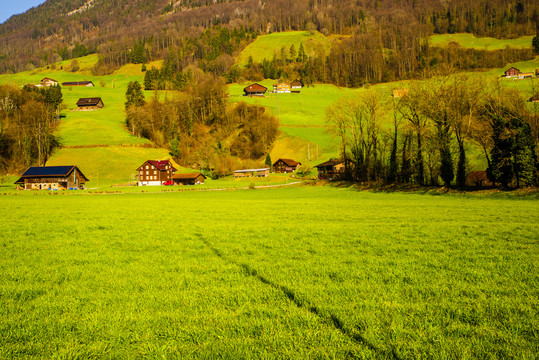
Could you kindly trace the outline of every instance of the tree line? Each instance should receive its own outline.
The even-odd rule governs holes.
[[[42,88],[38,88],[34,86],[25,86],[23,90],[5,85],[0,85],[0,171],[17,171],[35,163],[39,165],[44,165],[55,147],[59,146],[59,140],[53,133],[59,123],[59,111],[62,100],[61,88],[57,86]]]
[[[226,85],[222,78],[197,70],[192,73],[189,81],[181,90],[168,93],[162,98],[163,92],[156,92],[150,100],[146,101],[143,94],[141,84],[134,82],[129,83],[126,95],[126,125],[131,134],[147,138],[159,146],[169,148],[171,156],[181,165],[207,170],[214,177],[229,175],[235,169],[242,166],[258,166],[258,160],[268,152],[270,146],[278,134],[279,121],[262,107],[243,103],[229,104]]]
[[[345,179],[363,182],[409,183],[421,185],[437,185],[465,187],[470,165],[468,153],[480,148],[488,165],[486,171],[488,178],[493,184],[503,187],[537,185],[539,130],[537,115],[529,112],[518,91],[487,83],[475,76],[450,74],[435,76],[428,80],[411,82],[409,87],[395,92],[391,102],[383,103],[375,91],[367,91],[358,97],[341,99],[327,109],[326,119],[331,130],[339,140],[341,157],[345,163]],[[384,123],[391,123],[391,127],[383,127]],[[384,114],[392,114],[389,120]]]

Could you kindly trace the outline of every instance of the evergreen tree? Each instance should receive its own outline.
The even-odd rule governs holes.
[[[539,54],[539,35],[536,35],[532,40],[532,45],[535,53],[538,54]]]
[[[160,76],[159,70],[156,68],[152,66],[152,68],[151,69],[146,71],[144,79],[144,88],[147,90],[155,90],[159,82]]]
[[[268,152],[265,159],[265,165],[270,168],[270,171],[273,171],[273,165],[270,154]]]
[[[290,61],[295,61],[296,59],[297,53],[294,45],[293,43],[290,47],[289,51],[289,55]]]
[[[303,43],[301,43],[299,48],[298,53],[297,62],[304,62],[306,59],[306,55],[304,50]]]
[[[131,106],[138,106],[136,107],[143,106],[145,103],[144,95],[142,92],[140,83],[137,81],[131,81],[128,85],[126,93],[126,100],[125,107],[126,109],[130,107]]]

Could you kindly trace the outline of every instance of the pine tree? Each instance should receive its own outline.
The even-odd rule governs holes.
[[[143,106],[145,103],[144,95],[142,92],[140,83],[137,81],[131,81],[133,82],[129,82],[126,93],[126,100],[125,107],[126,109],[130,107],[131,106]]]
[[[270,171],[273,171],[273,165],[270,154],[268,152],[265,159],[265,165],[270,168]]]

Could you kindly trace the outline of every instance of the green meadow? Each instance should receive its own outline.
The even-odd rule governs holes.
[[[443,47],[447,46],[451,43],[454,42],[458,43],[461,47],[478,49],[483,50],[499,50],[507,47],[518,48],[531,48],[533,36],[525,36],[514,39],[499,39],[487,37],[476,37],[472,34],[464,33],[462,34],[450,34],[432,35],[430,38],[430,42],[431,46],[436,46]]]
[[[0,358],[50,358],[54,359],[119,358],[261,358],[468,359],[505,358],[534,359],[539,351],[537,336],[539,329],[539,241],[538,222],[539,204],[535,198],[371,193],[328,187],[298,187],[285,189],[206,192],[64,196],[2,196],[0,214],[4,219],[0,246]]]

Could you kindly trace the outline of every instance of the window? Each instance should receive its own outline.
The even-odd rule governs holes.
[[[158,171],[154,170],[154,175],[158,173],[156,172]]]

